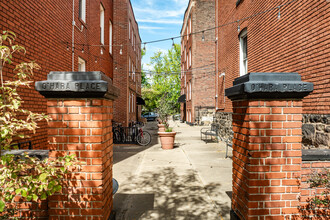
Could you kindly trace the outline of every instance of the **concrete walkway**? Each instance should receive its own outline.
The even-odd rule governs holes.
[[[231,159],[225,159],[225,143],[206,143],[200,140],[200,131],[201,127],[191,127],[185,124],[178,122],[171,122],[171,126],[177,132],[175,149],[171,150],[162,150],[157,135],[157,124],[154,122],[149,122],[145,128],[153,134],[153,140],[149,147],[133,146],[114,146],[114,176],[118,181],[120,186],[118,191],[114,198],[114,208],[117,220],[152,219],[201,219],[205,220],[216,219],[229,219],[231,189],[232,183],[231,179],[232,163]]]

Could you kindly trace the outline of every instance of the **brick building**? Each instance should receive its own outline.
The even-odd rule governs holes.
[[[65,0],[52,1],[50,0],[45,0],[41,2],[39,1],[0,1],[0,23],[1,31],[6,30],[13,31],[17,36],[15,43],[25,47],[27,52],[25,56],[21,54],[14,56],[14,63],[22,62],[35,61],[41,66],[41,70],[36,71],[32,80],[37,81],[45,80],[49,71],[101,71],[111,78],[113,78],[113,55],[114,51],[111,46],[113,26],[113,0],[98,0],[94,1],[78,0],[71,1]],[[44,113],[47,111],[46,101],[33,87],[20,89],[20,93],[24,101],[23,107],[39,113]],[[34,148],[46,148],[47,140],[47,126],[46,122],[41,122],[36,134],[30,139]],[[11,79],[14,75],[13,71],[14,65],[6,65],[4,69],[4,76],[5,80]]]
[[[137,105],[137,101],[141,96],[141,39],[139,33],[138,25],[135,19],[133,9],[130,0],[114,0],[114,40],[117,45],[114,49],[114,85],[121,90],[120,97],[114,103],[114,121],[121,123],[125,126],[128,126],[129,122],[136,121],[141,114],[141,107]]]
[[[194,124],[208,123],[212,121],[212,117],[214,113],[214,97],[209,94],[214,94],[215,88],[214,78],[215,32],[214,30],[202,32],[202,30],[214,27],[215,14],[214,9],[215,4],[213,0],[190,0],[184,16],[183,25],[181,31],[182,40],[181,43],[181,95],[185,95],[186,102],[181,104],[181,119],[189,123]],[[191,34],[191,33],[201,32],[198,34]]]
[[[330,11],[330,3],[326,1],[279,1],[227,0],[216,1],[216,21],[215,26],[220,26],[216,30],[217,45],[216,52],[216,73],[215,80],[217,84],[216,96],[218,96],[217,103],[218,108],[216,116],[218,122],[223,128],[221,136],[229,136],[226,132],[230,131],[231,121],[232,103],[224,94],[225,89],[231,87],[234,79],[250,72],[296,72],[300,74],[303,81],[314,83],[314,92],[303,100],[303,123],[302,127],[304,148],[329,148],[330,144],[330,94],[329,53],[330,31],[328,15]]]

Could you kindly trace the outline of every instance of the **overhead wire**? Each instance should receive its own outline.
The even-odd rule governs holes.
[[[178,36],[174,36],[166,38],[155,40],[142,42],[134,44],[133,45],[133,46],[137,45],[141,46],[143,43],[143,45],[156,43],[166,41],[170,41],[174,42],[174,39],[182,38],[188,36],[199,34],[202,34],[204,37],[205,32],[206,32],[237,23],[239,27],[240,22],[247,20],[252,18],[269,12],[275,10],[280,10],[287,5],[291,4],[299,0],[292,0],[292,1],[282,4],[254,14],[234,21],[226,23],[221,25],[208,28],[198,31],[193,32],[191,33]],[[106,44],[98,45],[93,45],[77,43],[74,43],[74,45],[97,47],[103,47],[107,46],[118,47],[122,47],[128,45],[132,45],[132,43],[115,44],[105,45]],[[72,42],[61,41],[63,42],[61,43],[69,44]],[[279,16],[277,17],[280,17],[280,13],[279,11]]]

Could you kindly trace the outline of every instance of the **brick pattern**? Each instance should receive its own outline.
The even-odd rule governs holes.
[[[114,40],[117,45],[123,45],[123,47],[118,46],[114,47],[114,85],[120,89],[120,95],[118,99],[114,101],[114,115],[115,121],[123,124],[123,126],[128,126],[129,121],[137,121],[139,115],[141,115],[141,107],[135,105],[133,112],[129,110],[129,106],[132,105],[129,97],[134,93],[134,103],[136,103],[136,97],[141,95],[141,41],[139,33],[138,25],[135,19],[133,10],[130,1],[114,0]],[[134,63],[135,71],[135,81],[133,78],[132,62]],[[132,38],[132,31],[135,36],[135,42]],[[121,50],[123,54],[119,54]]]
[[[299,188],[301,172],[301,137],[302,101],[233,101],[233,128],[234,132],[233,145],[233,186],[232,209],[239,215],[241,219],[282,219],[297,214],[298,199],[300,192]]]
[[[1,31],[8,30],[13,31],[17,36],[15,43],[25,47],[27,51],[26,55],[15,55],[13,59],[14,63],[35,61],[41,66],[41,70],[36,71],[32,81],[38,81],[45,80],[50,71],[72,71],[72,57],[71,44],[67,45],[65,42],[71,42],[72,38],[72,1],[64,0],[44,0],[42,1],[0,1],[0,21]],[[84,45],[100,45],[100,23],[99,19],[100,3],[105,7],[105,45],[109,45],[109,20],[113,20],[113,0],[99,0],[87,1],[86,23],[79,19],[79,0],[75,0],[75,22],[77,27],[84,27],[82,33],[75,27],[75,41],[76,45],[74,59],[76,72],[78,69],[78,56],[86,61],[86,71],[101,71],[113,79],[113,59],[108,46],[102,47],[103,55],[100,47],[81,46]],[[46,100],[32,88],[23,88],[18,90],[24,100],[23,107],[38,113],[46,113],[47,109]],[[35,149],[47,149],[47,122],[40,122],[36,134],[30,134],[32,143]],[[7,65],[4,69],[4,76],[5,80],[12,79],[14,75],[14,65]]]
[[[277,19],[278,9],[273,10],[246,20],[240,22],[240,31],[247,27],[248,47],[248,72],[297,72],[301,75],[303,80],[314,83],[314,92],[303,100],[303,110],[304,114],[330,114],[330,88],[328,85],[330,81],[329,66],[329,39],[330,28],[328,18],[330,7],[329,1],[309,0],[296,1],[281,8],[281,18]],[[224,71],[226,75],[225,89],[231,87],[234,79],[239,76],[239,56],[238,25],[236,22],[217,29],[219,38],[217,52],[219,70],[219,74]],[[244,0],[236,7],[237,0],[220,0],[217,7],[219,26],[244,18],[289,2],[290,0],[277,1],[269,0]],[[225,111],[228,112],[232,111],[232,105],[230,100],[226,97],[225,104],[222,99],[220,105],[225,105]],[[224,90],[219,86],[219,93],[223,94]],[[221,86],[224,82],[219,82]]]
[[[202,39],[202,34],[192,35],[183,37],[181,44],[181,62],[182,70],[186,72],[181,76],[181,87],[186,95],[188,92],[187,83],[191,83],[191,99],[187,99],[186,104],[186,112],[183,112],[184,110],[183,104],[181,104],[181,116],[183,120],[184,116],[189,122],[194,123],[198,121],[198,113],[197,108],[207,109],[214,106],[214,98],[213,94],[215,93],[214,72],[215,48],[215,30],[204,32],[204,42]],[[214,9],[215,4],[213,0],[191,0],[189,4],[193,4],[192,8],[190,13],[186,12],[183,26],[185,29],[180,33],[183,35],[187,35],[189,27],[189,16],[191,19],[191,33],[197,32],[205,29],[214,27],[215,12]],[[191,48],[191,66],[187,65],[188,59],[187,58],[187,54]],[[188,113],[191,114],[191,119],[187,117]]]
[[[302,173],[301,188],[300,207],[300,213],[301,215],[305,215],[313,217],[317,217],[314,215],[319,213],[308,210],[307,206],[308,200],[315,197],[316,196],[323,196],[322,193],[327,189],[323,188],[312,188],[308,187],[311,185],[306,181],[310,178],[310,175],[314,172],[321,172],[325,169],[330,169],[330,161],[303,161],[302,166]],[[330,210],[323,210],[318,214],[326,214],[329,218],[330,214]]]
[[[48,109],[48,113],[53,119],[49,125],[50,158],[56,158],[68,154],[74,154],[82,161],[86,163],[80,170],[74,170],[67,178],[64,182],[65,187],[63,188],[62,193],[49,197],[49,219],[87,219],[108,219],[112,208],[112,169],[113,159],[112,124],[113,102],[108,100],[101,99],[91,100],[87,99],[67,100],[59,100],[49,100],[47,103]]]

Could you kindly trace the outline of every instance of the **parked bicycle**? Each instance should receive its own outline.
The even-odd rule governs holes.
[[[117,123],[113,122],[113,130],[112,128],[113,134],[113,142],[115,143],[119,143],[124,142],[124,141],[126,138],[125,131],[124,133],[124,128],[121,123]]]
[[[129,127],[124,127],[119,123],[114,123],[113,130],[113,139],[114,143],[119,144],[132,143],[136,143],[142,146],[144,146],[148,145],[151,141],[151,136],[149,132],[143,130],[144,123],[142,122],[132,122]]]
[[[148,145],[151,141],[151,134],[149,132],[145,131],[143,131],[144,123],[142,122],[134,122],[136,123],[132,123],[132,139],[133,141],[138,143],[139,145],[144,146]]]

